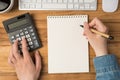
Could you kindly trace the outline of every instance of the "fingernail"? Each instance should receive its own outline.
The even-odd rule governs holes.
[[[38,50],[36,51],[37,55],[39,55],[39,51]]]
[[[25,38],[25,36],[23,36],[22,39],[23,41]]]
[[[18,42],[18,38],[14,41],[17,42]]]

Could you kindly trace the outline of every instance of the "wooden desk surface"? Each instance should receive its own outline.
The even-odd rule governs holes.
[[[89,73],[71,74],[53,74],[55,75],[48,74],[48,55],[47,50],[48,52],[47,43],[47,22],[46,17],[49,15],[73,15],[84,14],[88,14],[89,16],[89,21],[90,21],[95,17],[97,17],[101,19],[109,28],[110,34],[114,36],[115,38],[116,39],[112,41],[108,41],[108,48],[110,53],[114,53],[118,58],[120,64],[120,6],[117,11],[113,13],[106,13],[102,11],[101,0],[98,0],[98,7],[97,11],[19,11],[17,5],[17,0],[16,0],[14,8],[8,13],[4,14],[0,14],[0,80],[17,80],[16,74],[13,68],[8,65],[7,61],[9,53],[10,45],[10,43],[6,32],[5,31],[4,26],[3,28],[2,21],[3,21],[10,18],[27,12],[31,13],[34,18],[35,22],[39,35],[39,37],[41,37],[43,45],[44,46],[40,49],[39,50],[43,59],[43,69],[42,74],[40,80],[95,80],[95,72],[93,64],[93,58],[95,57],[93,49],[89,46],[90,60],[90,71]]]

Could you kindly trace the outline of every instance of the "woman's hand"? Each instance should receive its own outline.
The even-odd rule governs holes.
[[[40,55],[38,51],[35,52],[35,65],[31,57],[29,52],[28,52],[26,39],[24,37],[22,40],[22,48],[23,56],[19,54],[21,53],[18,52],[18,40],[16,40],[12,46],[10,53],[10,55],[8,59],[9,64],[15,68],[17,75],[18,79],[21,80],[37,80],[39,77],[41,69],[41,59]]]
[[[107,43],[107,39],[103,37],[98,34],[93,33],[90,31],[90,27],[91,28],[97,29],[96,30],[101,32],[106,33],[108,32],[107,28],[98,18],[94,18],[89,24],[85,22],[84,25],[84,34],[88,40],[90,44],[93,48],[96,54],[96,56],[102,56],[108,54]]]

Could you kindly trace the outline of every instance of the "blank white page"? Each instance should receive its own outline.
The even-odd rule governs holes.
[[[83,28],[82,28],[79,26],[84,24],[83,23],[88,21],[88,16],[86,15],[75,15],[71,16],[49,16],[47,17],[47,21],[48,39],[48,73],[76,73],[85,72],[89,72],[89,65],[88,48],[88,42],[84,36],[83,35]]]

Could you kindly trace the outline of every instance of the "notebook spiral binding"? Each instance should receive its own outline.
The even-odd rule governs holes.
[[[85,18],[89,15],[70,15],[66,16],[49,16],[46,18],[54,18],[52,19],[57,18]]]

